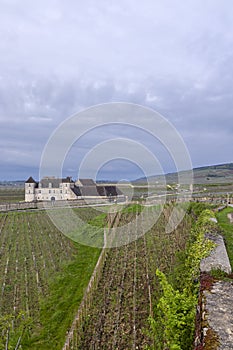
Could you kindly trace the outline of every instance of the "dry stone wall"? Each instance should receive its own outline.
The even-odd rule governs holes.
[[[200,320],[202,327],[202,347],[195,347],[198,349],[228,350],[233,349],[233,310],[232,306],[233,298],[233,281],[229,278],[228,280],[212,281],[209,287],[201,291],[201,301],[199,306]],[[216,233],[210,233],[206,236],[213,241],[216,245],[209,257],[208,257],[201,262],[201,273],[204,274],[208,273],[213,269],[222,271],[228,274],[231,274],[231,267],[224,241],[222,236]]]

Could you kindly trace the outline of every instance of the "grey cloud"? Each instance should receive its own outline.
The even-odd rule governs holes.
[[[158,111],[174,124],[187,143],[194,163],[198,165],[232,160],[229,144],[231,140],[233,129],[232,111],[233,107],[232,89],[233,79],[233,5],[230,0],[226,0],[221,4],[216,0],[182,2],[167,0],[162,2],[148,1],[144,3],[127,0],[115,2],[104,0],[97,2],[89,0],[84,3],[73,0],[68,3],[63,0],[33,2],[26,0],[19,2],[15,0],[2,0],[0,4],[0,107],[1,147],[6,149],[1,156],[2,165],[6,161],[13,166],[17,159],[17,167],[26,166],[27,159],[33,159],[36,168],[45,143],[54,129],[67,117],[94,104],[121,101],[137,103],[150,107]]]

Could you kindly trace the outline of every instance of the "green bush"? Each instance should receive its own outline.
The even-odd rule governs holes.
[[[200,261],[207,256],[214,247],[214,243],[205,238],[205,233],[217,226],[211,219],[215,216],[213,212],[207,209],[201,213],[192,230],[191,239],[187,247],[186,256],[181,267],[179,267],[180,276],[177,276],[177,280],[182,279],[182,285],[178,290],[170,283],[164,273],[157,269],[156,274],[159,280],[161,291],[161,296],[157,304],[154,317],[149,317],[150,333],[153,343],[153,347],[146,347],[150,349],[162,350],[166,349],[175,350],[189,350],[192,348],[195,322],[196,307],[198,300],[198,295],[199,285],[197,282],[200,272]]]

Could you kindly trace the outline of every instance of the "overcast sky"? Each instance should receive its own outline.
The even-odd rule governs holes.
[[[159,112],[171,122],[182,136],[190,152],[193,166],[232,162],[233,113],[233,0],[144,0],[120,0],[116,1],[106,0],[93,1],[67,0],[43,0],[39,1],[23,0],[0,0],[0,162],[1,166],[0,179],[24,179],[31,175],[37,178],[41,155],[46,142],[55,128],[69,116],[90,106],[101,103],[122,101],[135,103],[150,107]],[[118,175],[113,162],[109,169],[105,166],[105,176],[111,177],[110,169],[120,178],[135,178],[139,174],[135,166],[118,167]],[[166,172],[174,170],[166,164],[162,164]]]

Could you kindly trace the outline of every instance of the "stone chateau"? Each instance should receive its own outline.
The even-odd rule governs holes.
[[[86,199],[84,198],[93,199],[108,199],[114,200],[120,197],[124,197],[120,190],[116,186],[108,185],[99,185],[95,183],[92,179],[80,179],[74,182],[71,177],[62,178],[62,179],[54,177],[44,177],[41,181],[37,182],[31,177],[25,182],[25,202],[40,201],[50,201],[69,200]]]

